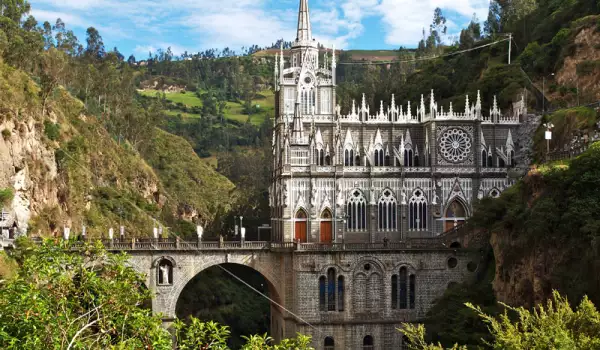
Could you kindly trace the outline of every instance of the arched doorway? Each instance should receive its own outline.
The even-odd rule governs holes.
[[[294,230],[295,237],[295,241],[302,243],[307,243],[307,220],[308,216],[305,210],[301,209],[296,213]]]
[[[320,233],[320,243],[333,243],[332,228],[332,214],[329,209],[325,209],[321,214]]]
[[[228,347],[234,349],[240,348],[246,342],[240,337],[255,334],[263,334],[267,333],[278,342],[282,339],[285,324],[283,310],[278,306],[270,301],[281,304],[281,300],[276,288],[267,277],[251,267],[236,263],[226,263],[213,265],[201,271],[186,283],[176,300],[175,309],[175,316],[185,322],[192,316],[197,318],[204,322],[213,321],[228,326],[231,333],[228,340]],[[259,295],[256,291],[260,292],[267,297]]]
[[[457,199],[454,199],[448,206],[446,210],[444,219],[445,224],[444,231],[450,231],[455,227],[464,223],[467,217],[466,210],[463,204]]]

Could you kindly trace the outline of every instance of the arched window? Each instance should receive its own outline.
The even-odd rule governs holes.
[[[397,228],[397,203],[395,198],[390,190],[386,189],[379,200],[378,207],[378,226],[379,230],[390,231],[395,231]]]
[[[361,160],[359,155],[356,155],[355,160],[355,165],[357,166],[361,166]]]
[[[345,154],[344,163],[345,166],[354,166],[354,161],[355,159],[354,154],[354,150],[347,148],[346,147],[344,154]]]
[[[327,276],[321,276],[319,279],[319,307],[320,311],[344,311],[344,307],[345,281],[344,276],[336,276],[336,270],[330,267],[327,271]]]
[[[481,165],[482,167],[486,167],[487,165],[487,152],[486,150],[482,150],[481,159]]]
[[[376,149],[375,152],[375,166],[384,166],[384,153],[383,149]]]
[[[415,282],[416,278],[414,274],[409,275],[409,308],[414,310],[415,306],[415,295],[416,289]]]
[[[399,309],[406,309],[407,307],[407,268],[403,266],[400,270],[399,277]]]
[[[335,349],[335,345],[334,340],[332,337],[326,337],[324,341],[324,350],[333,350]]]
[[[511,150],[509,154],[509,158],[510,164],[511,167],[515,167],[516,166],[516,162],[514,158],[515,156],[515,155],[514,151]]]
[[[300,208],[296,214],[295,224],[294,229],[295,240],[301,243],[307,243],[307,219],[308,217],[306,211]]]
[[[420,156],[416,155],[414,157],[414,166],[417,167],[419,166],[419,157]]]
[[[448,206],[445,213],[445,226],[444,228],[446,232],[455,228],[455,227],[464,223],[466,219],[467,215],[465,207],[458,199],[454,199]]]
[[[326,304],[327,306],[326,297],[326,293],[327,285],[326,287],[327,280],[325,276],[321,276],[319,279],[319,305],[320,311],[327,311],[327,309]]]
[[[490,154],[488,154],[488,164],[487,166],[489,167],[493,167],[493,156]]]
[[[392,275],[392,309],[415,309],[416,291],[416,276],[413,274],[408,275],[408,269],[405,267],[401,267],[398,275]]]
[[[325,158],[325,164],[326,166],[330,166],[331,164],[331,159],[330,155],[326,155]]]
[[[498,157],[498,167],[503,167],[507,166],[505,164],[504,158],[503,160],[501,157]]]
[[[319,147],[320,148],[315,149],[314,156],[314,158],[316,165],[321,166],[323,166],[325,161],[324,152],[324,150],[323,149]]]
[[[348,200],[347,209],[347,230],[352,231],[362,231],[366,230],[366,201],[364,195],[358,190],[354,190],[351,194]]]
[[[327,273],[328,293],[327,300],[328,298],[328,311],[335,311],[336,306],[335,299],[336,301],[335,279],[335,269],[331,268],[330,268]]]
[[[422,190],[416,190],[413,195],[410,199],[409,204],[409,231],[423,231],[427,230],[427,215],[428,211],[427,206],[427,201]]]
[[[385,166],[390,166],[391,164],[391,157],[388,155],[386,155],[385,158]]]
[[[338,311],[344,311],[344,287],[345,289],[344,282],[344,277],[339,275],[338,280],[338,296],[337,294],[338,302]]]
[[[398,275],[393,275],[391,279],[392,293],[391,298],[392,296],[392,309],[397,309],[398,307]]]
[[[374,349],[374,346],[373,337],[369,335],[368,335],[364,337],[363,342],[363,350],[370,350]]]
[[[412,150],[413,149],[405,149],[404,154],[404,166],[407,167],[411,167],[413,166],[414,154]]]
[[[173,264],[170,260],[166,259],[162,259],[157,266],[157,271],[158,275],[157,277],[158,285],[173,285]]]

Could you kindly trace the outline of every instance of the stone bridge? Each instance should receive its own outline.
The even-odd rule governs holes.
[[[358,243],[308,244],[260,242],[185,242],[177,240],[104,241],[109,251],[125,251],[131,256],[130,263],[137,271],[146,275],[146,284],[155,294],[152,304],[153,312],[162,314],[167,326],[176,316],[177,301],[186,285],[202,271],[212,266],[228,263],[248,266],[263,275],[269,286],[269,296],[275,303],[271,303],[271,334],[276,340],[295,336],[297,332],[313,336],[313,347],[323,349],[327,339],[334,340],[336,348],[361,348],[366,335],[375,339],[373,350],[402,347],[402,335],[396,330],[402,323],[420,320],[450,284],[461,282],[474,277],[479,265],[480,252],[472,249],[461,249],[459,244],[439,238],[408,239],[400,242],[378,243]],[[248,288],[248,297],[261,297],[253,291]]]

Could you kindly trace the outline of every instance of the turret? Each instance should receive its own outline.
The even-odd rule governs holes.
[[[312,41],[312,33],[311,28],[309,11],[308,4],[308,0],[300,0],[300,5],[298,18],[297,39],[295,39],[299,42],[308,42]]]

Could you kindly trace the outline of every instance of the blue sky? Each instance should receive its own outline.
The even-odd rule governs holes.
[[[161,48],[171,47],[174,53],[195,52],[210,48],[220,48],[228,47],[235,50],[252,45],[266,46],[281,38],[290,41],[294,39],[299,0],[30,0],[33,14],[39,22],[48,21],[53,24],[58,16],[64,21],[69,29],[73,29],[81,42],[85,42],[85,29],[90,26],[97,27],[108,50],[116,46],[125,55],[134,54],[139,59],[147,58],[149,52]],[[434,8],[441,7],[448,20],[449,37],[445,39],[450,42],[471,19],[475,12],[481,21],[487,16],[489,0],[309,0],[314,37],[326,46],[344,49],[395,49],[401,46],[415,47],[422,35],[422,28],[430,25]]]

